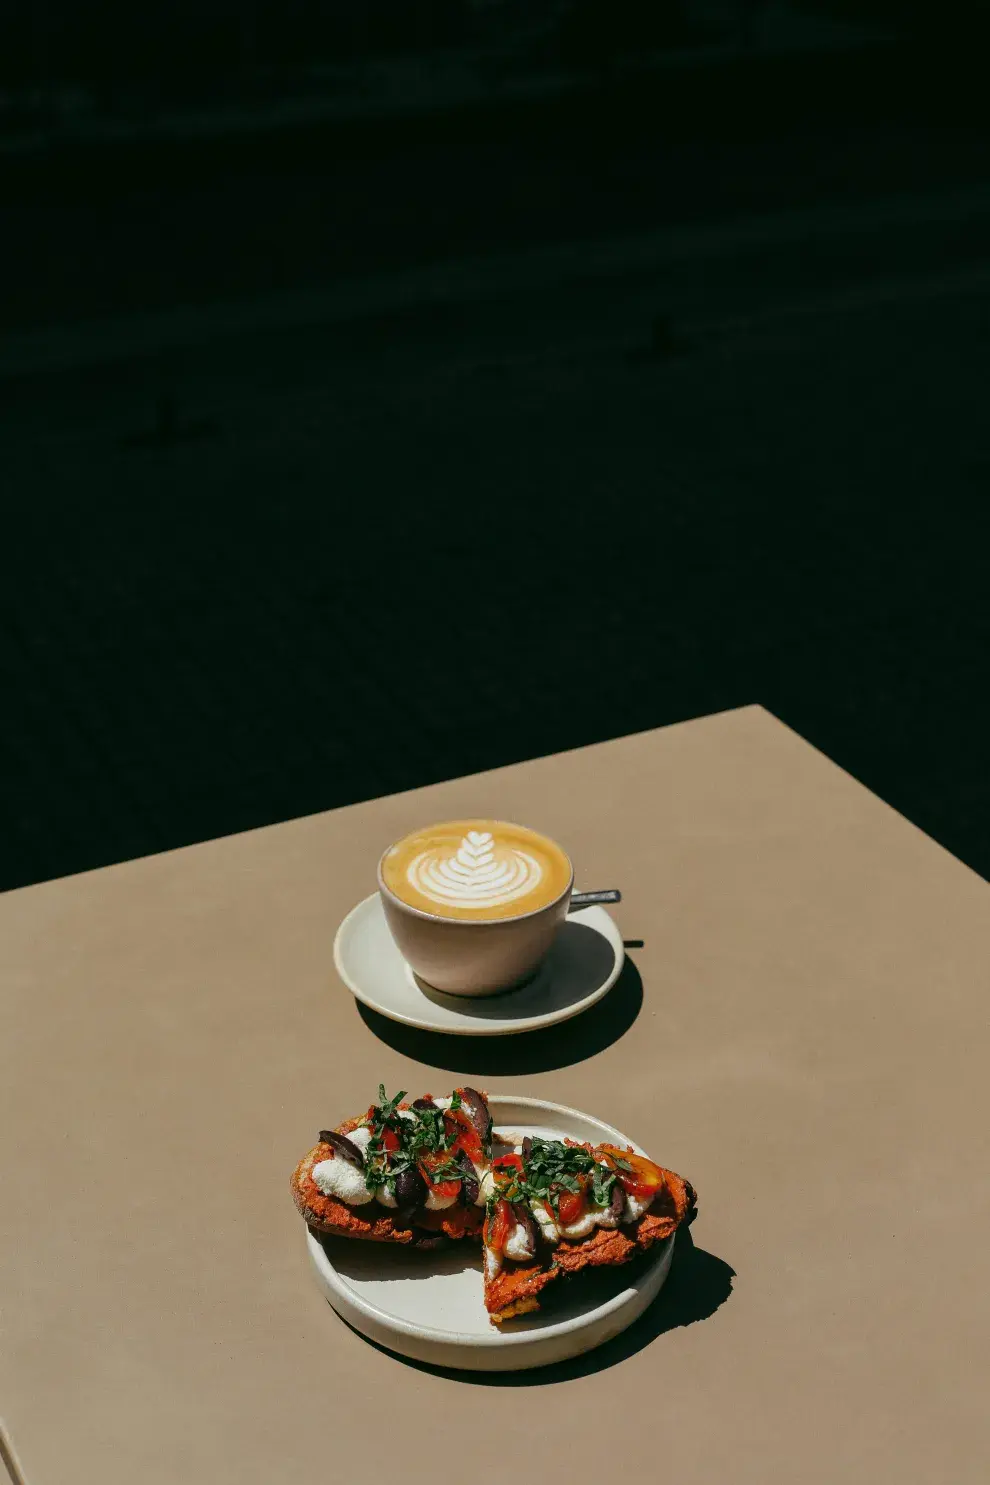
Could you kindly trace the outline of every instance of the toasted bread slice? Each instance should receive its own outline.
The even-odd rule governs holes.
[[[384,1099],[364,1115],[345,1120],[332,1133],[346,1137],[362,1129],[378,1136],[386,1129],[394,1129],[399,1145],[393,1152],[382,1151],[373,1162],[384,1178],[377,1190],[393,1194],[393,1201],[388,1205],[362,1191],[360,1203],[349,1202],[314,1177],[314,1169],[340,1156],[331,1139],[323,1138],[301,1159],[290,1178],[290,1190],[296,1207],[311,1230],[317,1233],[429,1249],[481,1232],[485,1208],[476,1202],[477,1189],[490,1157],[490,1117],[484,1095],[465,1089],[435,1103],[429,1094],[413,1103]],[[394,1205],[394,1182],[389,1171],[397,1161],[420,1171],[423,1196],[442,1191],[451,1204],[430,1211],[423,1202],[397,1209]],[[454,1158],[462,1161],[463,1179],[430,1185],[430,1166],[442,1162],[448,1167]],[[441,1113],[440,1125],[434,1118],[428,1133],[440,1126],[446,1131],[439,1141],[422,1138],[422,1107],[428,1104]],[[457,1116],[446,1107],[462,1095],[475,1118],[463,1120],[463,1131],[457,1127]],[[410,1147],[411,1131],[419,1132],[415,1153]],[[468,1161],[465,1146],[480,1160]],[[487,1136],[478,1133],[477,1125],[483,1130],[487,1121]]]
[[[484,1300],[494,1324],[537,1310],[546,1285],[589,1269],[621,1265],[669,1236],[695,1215],[696,1197],[691,1184],[627,1147],[525,1138],[519,1150],[492,1160],[492,1122],[485,1094],[459,1088],[447,1099],[426,1095],[408,1104],[401,1093],[389,1101],[380,1087],[378,1105],[328,1131],[297,1165],[289,1183],[294,1202],[310,1229],[318,1233],[429,1250],[462,1239],[484,1244]]]
[[[611,1178],[612,1206],[596,1206],[588,1193],[576,1218],[598,1210],[611,1225],[594,1227],[584,1236],[568,1237],[544,1201],[544,1222],[532,1221],[535,1200],[532,1184],[524,1181],[508,1188],[495,1167],[496,1183],[514,1197],[504,1221],[513,1223],[520,1246],[531,1249],[530,1256],[517,1260],[507,1253],[505,1234],[498,1235],[497,1213],[490,1203],[485,1232],[485,1303],[491,1319],[496,1324],[539,1309],[541,1292],[558,1278],[576,1275],[584,1269],[620,1265],[673,1234],[680,1223],[693,1220],[697,1201],[693,1187],[679,1176],[636,1155],[632,1150],[544,1141],[537,1144],[583,1151]],[[642,1210],[646,1197],[642,1193],[631,1216],[624,1193],[615,1189],[622,1178],[652,1186],[648,1205]],[[616,1160],[627,1166],[635,1159],[637,1171],[617,1169]],[[547,1229],[561,1233],[556,1242],[548,1240]],[[558,1200],[562,1193],[552,1182],[553,1200]],[[577,1178],[590,1187],[591,1175],[582,1175]],[[577,1206],[583,1199],[579,1192],[572,1198]],[[524,1159],[522,1173],[529,1173]],[[581,1226],[580,1219],[569,1225]]]

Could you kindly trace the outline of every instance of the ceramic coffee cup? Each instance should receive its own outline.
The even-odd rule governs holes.
[[[536,973],[568,911],[573,885],[573,870],[569,857],[555,841],[522,825],[487,819],[465,819],[428,826],[402,838],[384,853],[378,865],[378,884],[386,922],[400,952],[418,977],[431,987],[458,996],[487,996],[518,986]]]

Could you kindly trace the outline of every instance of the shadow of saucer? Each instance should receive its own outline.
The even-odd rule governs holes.
[[[362,1336],[362,1340],[414,1369],[467,1385],[501,1387],[532,1387],[550,1385],[593,1374],[615,1365],[638,1353],[665,1333],[703,1321],[712,1316],[731,1295],[735,1272],[727,1262],[695,1246],[689,1228],[681,1227],[676,1235],[673,1261],[669,1277],[656,1299],[628,1329],[599,1347],[567,1361],[525,1371],[495,1372],[472,1372],[436,1366],[399,1356]]]
[[[357,1011],[372,1032],[401,1055],[425,1065],[461,1073],[497,1076],[534,1073],[569,1066],[590,1058],[619,1040],[633,1026],[643,1003],[643,984],[635,966],[627,958],[615,984],[604,998],[573,1019],[530,1032],[496,1037],[477,1037],[437,1033],[407,1026],[391,1020],[356,1000]]]

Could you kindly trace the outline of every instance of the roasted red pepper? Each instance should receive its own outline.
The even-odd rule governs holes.
[[[557,1207],[559,1219],[562,1224],[569,1224],[577,1220],[582,1214],[585,1208],[586,1200],[582,1182],[582,1188],[575,1192],[557,1189]]]
[[[475,1165],[484,1164],[484,1153],[481,1140],[477,1130],[465,1111],[459,1108],[446,1111],[446,1118],[458,1126],[458,1132],[452,1147],[453,1150],[462,1150]]]
[[[635,1196],[643,1198],[653,1196],[663,1185],[664,1179],[662,1169],[646,1157],[628,1151],[606,1146],[602,1148],[602,1154],[616,1174],[625,1191]]]
[[[493,1212],[486,1221],[484,1237],[486,1244],[496,1252],[502,1254],[514,1226],[514,1217],[509,1202],[503,1199],[498,1199]]]
[[[435,1195],[440,1198],[456,1198],[459,1192],[461,1183],[459,1178],[447,1179],[438,1181],[434,1179],[433,1172],[449,1164],[452,1152],[428,1152],[421,1155],[418,1162],[421,1173]]]

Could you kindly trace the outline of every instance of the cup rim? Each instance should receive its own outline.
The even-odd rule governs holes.
[[[453,917],[437,913],[431,913],[407,903],[388,886],[383,877],[382,866],[385,857],[397,842],[393,841],[381,854],[377,868],[377,876],[379,891],[402,910],[426,921],[447,924],[454,924],[470,927],[494,927],[502,924],[519,923],[547,912],[556,906],[572,892],[574,883],[574,867],[570,855],[556,839],[521,822],[504,820],[493,817],[476,817],[480,819],[488,819],[493,824],[525,829],[536,835],[550,841],[563,856],[569,866],[569,876],[565,888],[551,901],[527,912],[501,918],[471,918]]]

